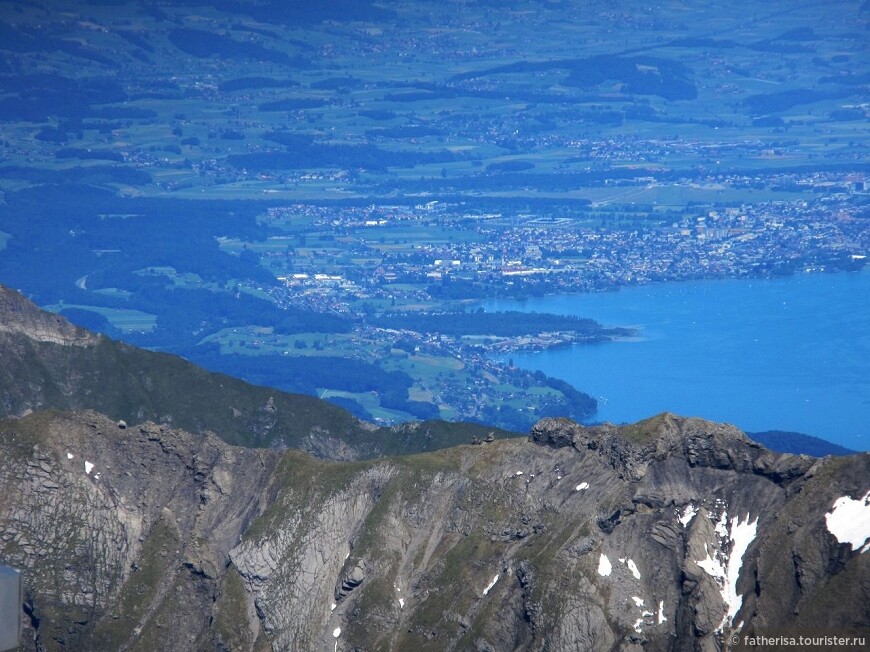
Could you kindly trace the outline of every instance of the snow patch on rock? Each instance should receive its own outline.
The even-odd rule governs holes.
[[[84,463],[85,472],[89,475],[94,467],[94,464],[86,460]]]
[[[487,595],[490,590],[494,587],[500,577],[497,573],[492,580],[483,591],[483,596]]]
[[[728,531],[727,516],[727,511],[723,511],[721,516],[714,529],[720,537],[724,539],[728,537],[729,533]]]
[[[706,544],[705,545],[705,551],[707,555],[705,559],[696,561],[697,565],[704,570],[719,583],[725,578],[725,570],[723,564],[716,558],[712,556]]]
[[[745,553],[756,536],[758,520],[750,521],[748,514],[744,523],[737,517],[730,520],[730,527],[727,520],[727,514],[724,510],[715,528],[721,539],[720,550],[711,550],[705,543],[706,558],[695,562],[712,577],[720,587],[722,597],[728,610],[716,631],[721,631],[726,625],[730,625],[742,606],[743,596],[737,594],[737,583]],[[730,544],[730,552],[724,551]]]
[[[842,496],[835,501],[830,512],[825,515],[827,529],[836,538],[839,543],[849,543],[853,551],[860,548],[860,552],[863,553],[870,549],[870,507],[870,490],[863,498],[855,500],[848,496]]]
[[[697,513],[697,508],[691,504],[687,504],[684,508],[679,518],[679,520],[684,527],[688,527],[689,524]]]
[[[610,561],[606,555],[602,553],[600,555],[598,567],[597,571],[599,575],[605,577],[610,575],[612,571],[612,565]]]
[[[641,579],[641,575],[637,566],[632,559],[628,559],[626,563],[628,567],[635,579],[639,580]]]

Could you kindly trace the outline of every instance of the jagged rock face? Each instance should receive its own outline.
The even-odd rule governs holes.
[[[0,526],[3,532],[0,560],[24,567],[38,646],[96,649],[373,650],[553,650],[608,649],[690,650],[719,649],[738,625],[746,635],[776,627],[865,626],[870,622],[870,556],[831,534],[825,517],[842,495],[861,500],[870,489],[870,455],[816,459],[768,452],[731,427],[667,414],[630,426],[586,428],[558,419],[538,423],[528,440],[505,440],[411,457],[339,464],[317,461],[300,452],[247,451],[157,426],[118,428],[116,423],[87,414],[34,416],[3,425],[0,477]]]

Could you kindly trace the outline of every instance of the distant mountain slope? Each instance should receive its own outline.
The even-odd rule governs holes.
[[[823,439],[800,433],[775,430],[761,432],[747,433],[749,437],[762,444],[769,449],[778,452],[811,455],[815,457],[823,457],[827,455],[850,455],[856,452]]]
[[[218,439],[151,423],[125,428],[97,413],[41,413],[0,424],[0,560],[24,570],[28,623],[23,650],[140,650],[175,649],[260,651],[413,650],[732,650],[731,636],[831,630],[842,636],[870,624],[870,555],[861,553],[870,532],[859,524],[870,509],[870,454],[822,459],[769,452],[730,426],[664,414],[630,426],[585,428],[558,418],[539,422],[529,440],[513,439],[413,456],[351,463],[320,462],[301,452],[233,448]]]
[[[45,409],[91,409],[131,424],[150,420],[169,424],[193,432],[212,431],[227,442],[247,446],[300,448],[318,456],[336,459],[352,459],[390,454],[419,452],[467,442],[473,436],[484,437],[492,428],[441,423],[410,424],[395,428],[379,428],[358,420],[341,408],[311,396],[292,394],[250,384],[222,374],[209,372],[178,357],[143,350],[73,326],[63,318],[40,309],[18,293],[0,285],[0,416],[14,416]],[[496,429],[500,437],[510,434]]]

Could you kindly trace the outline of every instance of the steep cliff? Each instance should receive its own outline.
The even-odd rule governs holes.
[[[665,414],[631,426],[585,428],[564,420],[542,420],[527,439],[510,439],[407,457],[344,463],[319,461],[303,453],[239,449],[217,440],[151,424],[125,428],[95,413],[38,413],[0,427],[0,560],[26,570],[29,649],[437,650],[722,649],[735,629],[744,634],[780,627],[866,627],[870,620],[870,556],[861,552],[867,532],[840,529],[848,509],[866,519],[870,476],[870,454],[821,459],[770,453],[730,426]]]
[[[213,436],[196,436],[152,423],[128,429],[100,415],[88,412],[72,414],[42,413],[2,424],[0,464],[0,536],[3,561],[24,571],[27,584],[26,610],[38,649],[124,649],[132,641],[140,648],[160,649],[164,641],[189,642],[199,647],[209,631],[218,579],[224,577],[227,556],[241,534],[270,500],[269,485],[279,454],[263,450],[232,448]]]

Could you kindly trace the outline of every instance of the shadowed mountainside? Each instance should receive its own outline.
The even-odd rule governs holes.
[[[483,438],[493,428],[437,422],[414,423],[390,428],[380,428],[359,420],[345,410],[314,397],[255,386],[223,374],[209,372],[178,357],[140,349],[76,327],[58,315],[41,310],[18,293],[0,285],[0,416],[19,416],[42,409],[90,409],[131,424],[147,421],[169,424],[194,432],[213,432],[229,443],[249,446],[302,449],[322,458],[353,459],[389,454],[422,452],[469,441],[474,435]],[[494,429],[500,437],[510,433]]]

